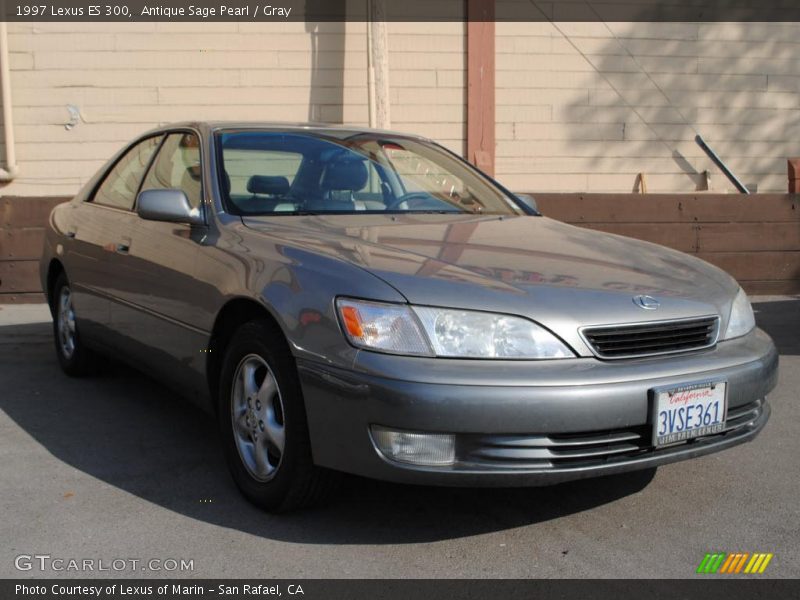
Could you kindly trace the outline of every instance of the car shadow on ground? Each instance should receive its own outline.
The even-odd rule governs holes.
[[[297,543],[332,544],[370,544],[430,542],[514,528],[577,513],[639,492],[653,479],[654,470],[569,483],[552,487],[521,489],[470,489],[403,486],[348,476],[330,505],[277,516],[258,511],[240,496],[226,470],[215,420],[169,390],[136,371],[116,364],[97,376],[83,379],[66,378],[57,366],[47,323],[0,327],[0,408],[55,458],[87,474],[159,506],[202,521],[264,537]]]
[[[758,325],[771,336],[778,350],[781,355],[800,355],[800,298],[792,298],[769,301],[754,302],[753,307]]]

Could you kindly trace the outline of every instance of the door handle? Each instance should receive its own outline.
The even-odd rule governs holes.
[[[129,251],[131,242],[130,238],[123,238],[120,242],[116,244],[115,249],[117,253],[123,254],[127,254]]]

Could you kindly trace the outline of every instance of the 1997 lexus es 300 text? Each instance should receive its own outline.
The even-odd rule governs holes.
[[[40,271],[53,314],[56,348],[62,368],[71,376],[91,371],[98,353],[112,354],[167,382],[217,414],[232,475],[246,497],[267,510],[284,510],[316,502],[330,489],[340,471],[401,482],[450,485],[536,485],[646,468],[714,452],[754,438],[770,417],[766,396],[776,383],[778,357],[771,339],[756,327],[748,298],[731,276],[693,257],[648,243],[570,226],[539,215],[531,198],[515,196],[446,149],[416,136],[363,129],[247,123],[185,123],[155,129],[123,149],[69,202],[55,207],[50,218]]]

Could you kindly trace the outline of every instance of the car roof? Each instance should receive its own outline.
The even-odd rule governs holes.
[[[244,130],[248,129],[259,130],[294,131],[340,138],[346,138],[356,134],[371,133],[425,139],[417,134],[349,125],[318,123],[286,122],[252,121],[185,121],[165,124],[151,130],[148,134],[183,128],[197,129],[206,133],[212,133],[224,130]]]

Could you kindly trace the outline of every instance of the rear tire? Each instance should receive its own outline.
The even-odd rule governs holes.
[[[218,414],[227,462],[235,482],[245,497],[260,508],[273,512],[282,512],[318,504],[329,497],[339,480],[339,474],[313,465],[306,415],[297,369],[290,351],[279,328],[265,318],[243,324],[235,333],[225,352],[220,379]]]
[[[96,361],[91,351],[82,344],[76,320],[71,287],[65,273],[61,272],[57,278],[53,288],[53,330],[56,353],[62,370],[68,375],[74,377],[84,376],[91,373],[94,369]]]

